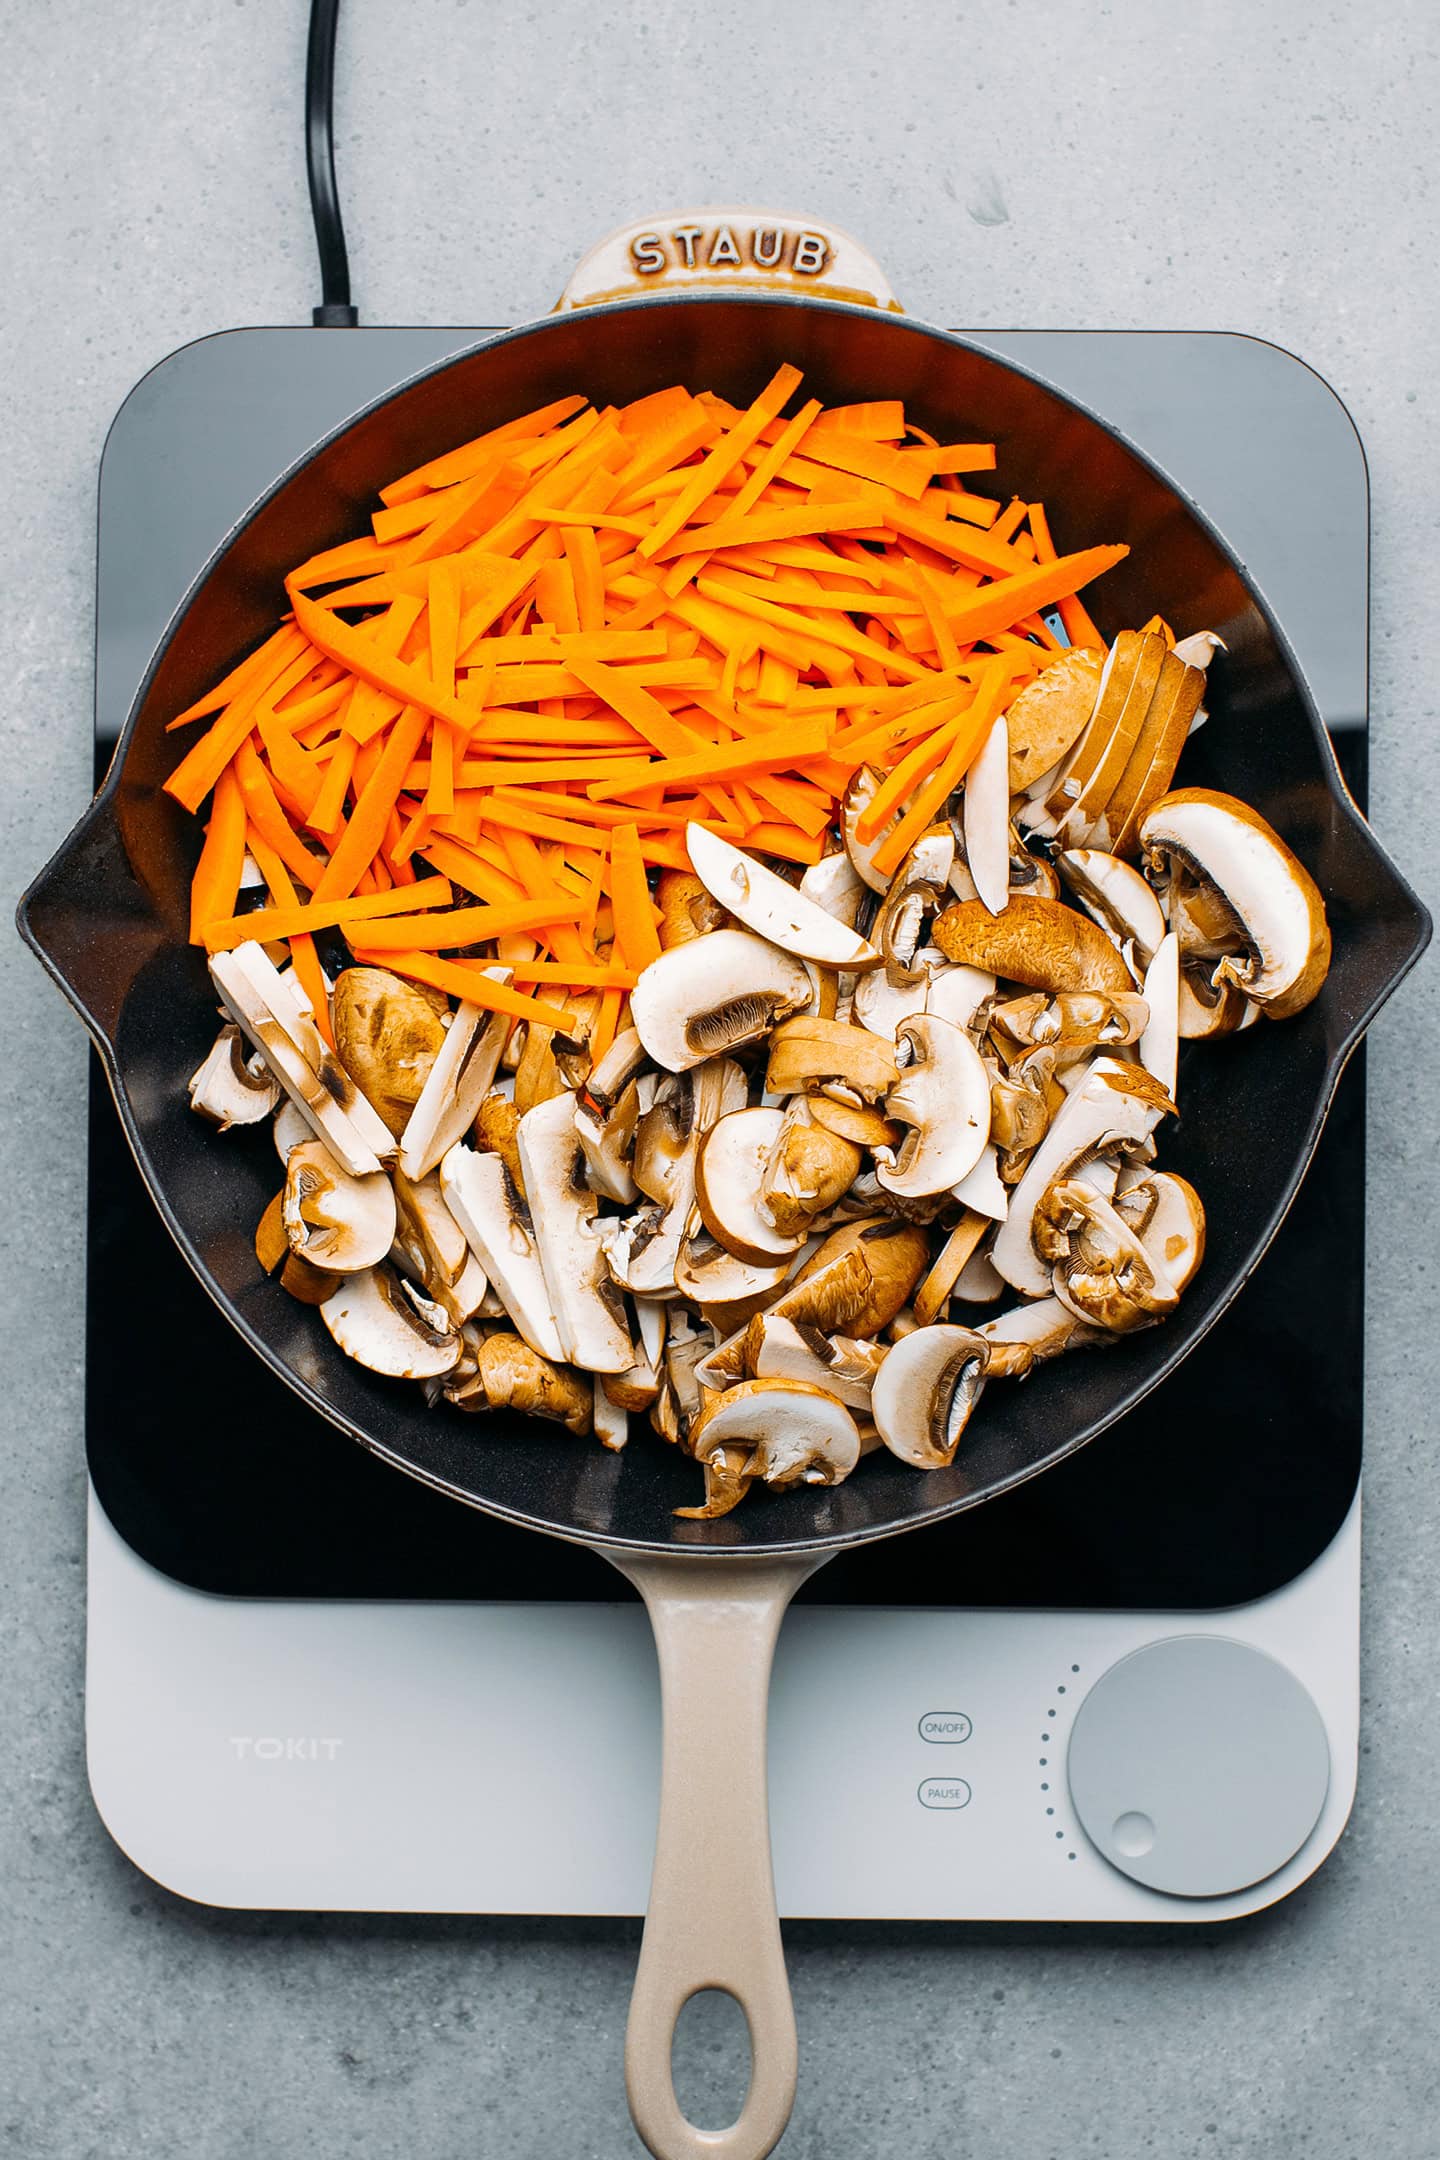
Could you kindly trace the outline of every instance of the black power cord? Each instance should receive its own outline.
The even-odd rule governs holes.
[[[334,70],[339,0],[312,0],[307,57],[305,116],[308,183],[321,272],[322,302],[312,310],[312,321],[316,327],[352,327],[358,325],[358,312],[351,303],[349,264],[335,174],[333,116]]]

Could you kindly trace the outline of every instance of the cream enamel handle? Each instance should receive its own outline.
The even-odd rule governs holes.
[[[734,206],[681,212],[637,222],[616,230],[591,249],[576,267],[557,304],[557,311],[648,293],[730,290],[754,290],[841,300],[897,311],[900,305],[879,263],[861,243],[828,222]]]
[[[655,2160],[764,2160],[782,2136],[794,2101],[797,2065],[795,2026],[775,1904],[768,1821],[766,1727],[770,1671],[779,1624],[794,1593],[819,1563],[813,1559],[760,1562],[621,1558],[612,1550],[606,1554],[637,1585],[648,1607],[659,1655],[664,1736],[659,1821],[649,1903],[627,2028],[625,2081],[634,2125]],[[682,2114],[672,2086],[671,2051],[676,2020],[691,1995],[714,1987],[738,2000],[749,2025],[752,2071],[746,2102],[736,2122],[720,2132],[696,2129]]]

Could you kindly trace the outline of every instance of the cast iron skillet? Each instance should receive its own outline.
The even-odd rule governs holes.
[[[684,293],[557,315],[436,366],[322,443],[256,505],[201,576],[149,668],[102,792],[20,904],[20,929],[80,1014],[98,1047],[130,1145],[163,1217],[198,1278],[253,1349],[317,1411],[385,1460],[469,1505],[601,1551],[638,1585],[652,1614],[660,1653],[666,1726],[660,1826],[650,1904],[627,2041],[627,2080],[637,2127],[660,2160],[705,2153],[750,2160],[773,2149],[794,2098],[795,2038],[771,1883],[763,1759],[770,1654],[785,1605],[802,1580],[835,1551],[974,1506],[1072,1453],[1137,1403],[1205,1334],[1262,1257],[1304,1173],[1346,1057],[1427,941],[1429,920],[1351,802],[1285,639],[1218,534],[1157,470],[1102,422],[1020,369],[881,309],[783,297]],[[1186,752],[1184,780],[1227,788],[1258,807],[1311,867],[1328,902],[1335,958],[1323,992],[1298,1019],[1182,1053],[1182,1121],[1164,1134],[1163,1161],[1195,1182],[1209,1213],[1208,1255],[1175,1320],[1108,1353],[1049,1364],[1022,1387],[992,1389],[954,1467],[922,1476],[882,1453],[836,1490],[761,1497],[715,1523],[676,1522],[671,1509],[696,1497],[698,1473],[643,1432],[617,1457],[531,1421],[426,1412],[415,1388],[381,1380],[338,1355],[315,1314],[259,1275],[250,1239],[276,1175],[269,1148],[228,1147],[188,1111],[184,1082],[214,1037],[216,1008],[201,958],[185,939],[198,827],[158,790],[177,753],[163,726],[272,628],[287,567],[361,529],[380,484],[480,431],[577,388],[599,404],[630,400],[677,380],[745,403],[784,359],[805,369],[806,390],[831,403],[894,395],[941,439],[996,439],[1002,488],[1047,501],[1061,548],[1125,539],[1133,553],[1086,598],[1107,636],[1160,610],[1182,631],[1214,627],[1229,649],[1212,672],[1211,721]],[[754,2069],[743,2115],[727,2132],[699,2133],[682,2117],[670,2083],[670,2035],[685,1999],[709,1985],[732,1991],[749,2019]]]

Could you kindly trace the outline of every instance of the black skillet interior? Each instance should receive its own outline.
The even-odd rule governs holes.
[[[882,1536],[976,1502],[1071,1452],[1139,1399],[1200,1338],[1258,1261],[1302,1171],[1347,1050],[1426,942],[1428,919],[1344,796],[1327,743],[1283,641],[1221,542],[1191,505],[1107,427],[1037,380],[950,337],[872,311],[792,301],[718,298],[633,303],[550,319],[441,366],[385,400],[295,469],[240,526],[180,613],[144,684],[99,805],[48,867],[22,905],[22,928],[84,1014],[102,1049],[136,1158],[182,1250],[242,1334],[314,1407],[379,1454],[463,1500],[561,1535],[670,1548],[771,1550]],[[277,1183],[274,1151],[264,1133],[217,1138],[188,1112],[183,1083],[214,1036],[214,1002],[200,956],[185,943],[186,899],[200,832],[158,789],[177,752],[163,726],[274,625],[284,570],[307,554],[362,530],[380,484],[456,443],[569,390],[620,403],[677,380],[745,402],[783,359],[804,368],[808,391],[834,403],[891,395],[943,439],[995,439],[1000,491],[1045,499],[1060,548],[1124,539],[1133,552],[1087,598],[1107,635],[1161,610],[1181,632],[1213,626],[1229,648],[1212,675],[1211,722],[1187,749],[1181,779],[1227,788],[1259,807],[1312,867],[1326,895],[1336,946],[1324,992],[1299,1019],[1183,1055],[1180,1123],[1162,1134],[1162,1160],[1194,1181],[1209,1210],[1208,1256],[1175,1321],[1104,1354],[1059,1361],[1017,1388],[993,1389],[955,1466],[923,1477],[880,1454],[837,1490],[762,1497],[716,1524],[676,1523],[671,1509],[696,1497],[696,1471],[641,1430],[618,1458],[529,1420],[426,1412],[416,1389],[377,1378],[337,1354],[317,1316],[258,1274],[251,1230]]]

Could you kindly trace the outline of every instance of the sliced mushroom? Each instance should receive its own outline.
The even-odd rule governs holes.
[[[266,1275],[272,1275],[281,1266],[291,1250],[285,1223],[285,1192],[283,1188],[271,1200],[262,1214],[255,1233],[254,1248],[258,1262]]]
[[[635,1361],[623,1301],[609,1273],[598,1231],[599,1199],[583,1178],[584,1157],[575,1130],[574,1102],[568,1093],[535,1106],[521,1118],[517,1137],[544,1279],[565,1359],[591,1373],[624,1371]]]
[[[1119,952],[1095,923],[1062,903],[1016,893],[1000,915],[993,917],[980,901],[956,903],[934,923],[933,940],[947,958],[1050,993],[1087,990],[1117,993],[1132,989],[1132,979]]]
[[[948,826],[939,825],[922,834],[896,871],[873,926],[875,941],[883,957],[885,974],[892,990],[923,983],[925,964],[917,958],[923,931],[946,897],[956,853],[954,834]]]
[[[444,1313],[452,1326],[458,1326],[478,1315],[489,1298],[488,1277],[476,1256],[467,1250],[467,1257],[459,1275],[452,1285],[439,1287],[433,1292],[434,1301]],[[496,1316],[503,1316],[504,1306],[497,1301]]]
[[[911,1059],[886,1097],[886,1113],[911,1128],[896,1155],[877,1150],[877,1180],[886,1191],[908,1198],[947,1191],[976,1165],[990,1135],[990,1081],[976,1048],[964,1031],[929,1013],[901,1023],[898,1041],[911,1051]]]
[[[755,1450],[748,1445],[717,1444],[704,1459],[705,1499],[702,1505],[676,1507],[673,1512],[679,1518],[702,1520],[716,1519],[729,1513],[743,1498],[756,1477]]]
[[[991,1353],[980,1334],[963,1327],[941,1324],[917,1327],[893,1346],[875,1379],[870,1410],[886,1447],[902,1460],[922,1469],[945,1468],[952,1462],[961,1437],[982,1390]]]
[[[1221,957],[1213,972],[1215,985],[1232,984],[1273,1018],[1291,1017],[1316,996],[1329,968],[1331,942],[1323,901],[1310,873],[1262,817],[1239,799],[1207,789],[1179,789],[1155,802],[1137,827],[1148,875],[1162,886],[1176,860],[1211,886],[1242,924],[1248,948],[1243,957]]]
[[[955,1283],[952,1293],[952,1302],[968,1305],[982,1305],[996,1303],[1010,1287],[994,1268],[988,1244],[975,1253],[965,1265]]]
[[[292,1150],[287,1162],[283,1209],[285,1232],[292,1252],[335,1275],[372,1269],[387,1256],[396,1234],[396,1201],[389,1179],[379,1170],[357,1178],[344,1171],[324,1144],[311,1140]]]
[[[1115,1198],[1116,1211],[1139,1238],[1153,1265],[1160,1269],[1178,1293],[1185,1291],[1203,1261],[1206,1229],[1204,1207],[1192,1184],[1175,1173],[1147,1170],[1135,1176]]]
[[[1009,1213],[1009,1192],[999,1173],[998,1149],[992,1144],[986,1146],[974,1168],[951,1188],[952,1196],[966,1208],[982,1215],[990,1222],[1003,1222]],[[992,1087],[992,1116],[994,1092]]]
[[[337,1292],[346,1278],[343,1274],[316,1267],[296,1254],[288,1250],[279,1277],[282,1289],[299,1302],[312,1306],[321,1306]]]
[[[692,822],[685,829],[686,846],[696,873],[715,900],[748,929],[784,951],[829,967],[860,970],[877,965],[881,956],[869,941],[808,899],[770,869],[703,826]]]
[[[322,1320],[340,1349],[359,1363],[388,1377],[415,1380],[438,1377],[451,1371],[460,1359],[464,1342],[458,1330],[449,1328],[439,1310],[410,1287],[387,1265],[344,1276],[341,1286],[320,1307]]]
[[[638,1196],[630,1161],[638,1118],[642,1109],[638,1079],[647,1055],[636,1029],[622,1030],[580,1089],[575,1102],[575,1129],[586,1160],[589,1182],[596,1191],[627,1206]]]
[[[990,1024],[1015,1043],[1055,1049],[1057,1071],[1097,1047],[1113,1049],[1138,1043],[1152,1016],[1145,997],[1129,990],[1116,993],[1068,992],[1049,997],[1039,991],[994,1008]]]
[[[927,988],[926,1012],[963,1029],[979,1028],[983,1013],[995,995],[996,983],[993,973],[963,964],[951,964],[932,970]]]
[[[498,1333],[488,1336],[478,1348],[476,1377],[459,1402],[466,1410],[505,1409],[563,1424],[574,1436],[585,1437],[593,1428],[595,1389],[586,1377],[539,1354],[517,1334]]]
[[[543,1270],[531,1212],[500,1156],[479,1153],[458,1142],[446,1153],[439,1170],[443,1195],[512,1321],[531,1348],[555,1362],[564,1362],[564,1353]]]
[[[1163,938],[1144,975],[1144,1000],[1150,1015],[1137,1047],[1141,1063],[1173,1099],[1176,1094],[1179,1030],[1180,960],[1178,941],[1172,931]]]
[[[1033,1250],[1051,1267],[1053,1292],[1077,1317],[1116,1333],[1128,1333],[1165,1319],[1178,1303],[1178,1291],[1110,1201],[1079,1179],[1068,1179],[1050,1186],[1037,1207],[1032,1237]]]
[[[605,1391],[601,1376],[596,1375],[592,1384],[591,1427],[599,1444],[608,1451],[619,1452],[626,1446],[629,1436],[629,1418],[625,1409],[613,1403]]]
[[[710,1235],[696,1209],[683,1236],[675,1266],[675,1286],[678,1294],[697,1306],[708,1323],[725,1333],[741,1328],[773,1299],[796,1268],[797,1256],[770,1263],[756,1263],[738,1258]]]
[[[812,984],[802,962],[746,931],[719,930],[667,951],[641,971],[631,995],[631,1018],[650,1057],[667,1070],[679,1072],[755,1040],[788,1015],[801,1010],[811,999]]]
[[[420,989],[385,970],[367,966],[351,966],[337,976],[331,996],[331,1020],[339,1061],[395,1138],[403,1134],[446,1037],[440,1014]]]
[[[488,1012],[473,1003],[463,1001],[455,1012],[402,1133],[398,1167],[408,1178],[420,1179],[436,1169],[445,1152],[468,1133],[495,1078],[511,1024],[506,1015]],[[509,980],[509,970],[494,968],[485,971],[501,982]]]
[[[906,1303],[928,1262],[929,1246],[924,1228],[894,1218],[873,1218],[845,1225],[826,1238],[768,1309],[777,1316],[812,1325],[828,1334],[839,1332],[859,1338],[878,1334]]]
[[[799,1092],[844,1090],[838,1099],[872,1105],[895,1085],[898,1073],[893,1050],[869,1030],[846,1023],[807,1016],[783,1021],[771,1033],[765,1085],[771,1095],[784,1096]]]
[[[1109,799],[1137,740],[1166,649],[1163,637],[1121,630],[1103,663],[1092,713],[1066,756],[1057,764],[1044,786],[1032,782],[1031,801],[1021,810],[1019,822],[1028,832],[1052,835],[1060,831],[1084,829]]]
[[[640,1297],[661,1298],[673,1293],[679,1248],[694,1201],[699,1145],[704,1134],[723,1116],[746,1105],[747,1089],[744,1072],[729,1059],[715,1059],[663,1081],[653,1103],[637,1122],[632,1169],[636,1187],[654,1204],[621,1221],[608,1223],[601,1234],[609,1270],[616,1283]]]
[[[880,785],[882,776],[872,767],[864,766],[855,774],[845,795],[841,817],[841,830],[845,851],[857,876],[873,891],[882,894],[888,893],[891,879],[875,868],[874,855],[899,822],[903,809],[902,805],[871,839],[862,843],[856,838],[856,823],[868,807]]]
[[[1228,651],[1223,639],[1215,631],[1203,630],[1178,640],[1174,648],[1175,655],[1192,667],[1205,671],[1213,658],[1215,651]]]
[[[848,1475],[859,1459],[860,1436],[851,1413],[834,1396],[806,1382],[781,1379],[743,1381],[714,1399],[693,1435],[693,1451],[703,1463],[720,1448],[736,1446],[752,1448],[754,1469],[774,1488],[782,1491],[798,1484],[832,1486]]]
[[[419,1181],[409,1179],[398,1169],[392,1174],[397,1228],[391,1258],[435,1300],[458,1283],[470,1256],[466,1236],[445,1203],[438,1174],[433,1172]],[[476,1302],[485,1293],[482,1280]]]
[[[1006,716],[1002,713],[995,718],[965,777],[963,796],[963,821],[966,858],[978,899],[993,916],[1005,908],[1010,892],[1009,740]]]
[[[902,1136],[902,1128],[869,1106],[838,1101],[818,1092],[805,1097],[811,1121],[862,1148],[895,1145]]]
[[[1185,960],[1182,951],[1177,989],[1177,1029],[1180,1040],[1200,1040],[1227,1035],[1244,1027],[1259,1014],[1260,1007],[1251,1004],[1231,983],[1212,984],[1207,968]]]
[[[1135,852],[1138,825],[1152,803],[1159,799],[1170,786],[1192,720],[1204,691],[1204,671],[1189,667],[1172,652],[1166,652],[1138,739],[1111,796],[1085,831],[1074,818],[1066,828],[1076,839],[1105,847],[1122,857]]]
[[[753,1360],[750,1369],[754,1378],[786,1378],[804,1380],[827,1391],[852,1410],[869,1411],[873,1381],[889,1353],[887,1347],[873,1341],[827,1335],[815,1328],[761,1313],[742,1338],[745,1354]]]
[[[483,1099],[475,1118],[474,1141],[478,1150],[499,1155],[519,1192],[524,1193],[524,1181],[517,1137],[521,1113],[511,1097],[493,1088]]]
[[[1174,1104],[1144,1069],[1099,1056],[1063,1104],[1032,1156],[1012,1196],[1008,1218],[998,1229],[990,1257],[999,1275],[1027,1296],[1041,1297],[1051,1289],[1050,1269],[1037,1253],[1032,1236],[1037,1211],[1048,1188],[1098,1162],[1114,1171],[1121,1155],[1148,1141],[1159,1120]]]
[[[661,915],[659,934],[662,949],[668,950],[723,927],[726,913],[694,872],[668,868],[662,872],[657,885],[656,899]]]
[[[967,1209],[914,1293],[913,1310],[917,1325],[927,1327],[940,1317],[964,1268],[992,1228],[991,1220],[977,1211]]]
[[[869,890],[843,847],[804,869],[799,886],[801,894],[849,929],[856,928],[861,907],[867,898]]]
[[[1064,1098],[1055,1076],[1057,1052],[1043,1047],[1013,1061],[1006,1075],[991,1080],[991,1138],[997,1149],[996,1167],[998,1176],[1004,1185],[1018,1185],[1036,1148],[1041,1144]]]
[[[343,1168],[355,1177],[372,1173],[395,1155],[395,1142],[387,1127],[321,1037],[308,1008],[293,985],[272,964],[259,944],[252,942],[210,956],[210,973],[221,1000],[317,1136],[325,1141]]]
[[[280,1087],[257,1053],[247,1062],[239,1027],[231,1023],[222,1028],[214,1044],[188,1083],[191,1108],[223,1132],[234,1126],[256,1124],[273,1111],[280,1096]]]
[[[1095,708],[1104,662],[1102,653],[1088,646],[1071,646],[1043,667],[1042,673],[1019,693],[1008,707],[1009,791],[1021,793],[1050,774],[1076,741]]]
[[[1052,1294],[1025,1303],[981,1325],[976,1331],[990,1346],[989,1378],[1024,1378],[1035,1365],[1060,1355],[1069,1349],[1115,1342],[1116,1336],[1083,1321]]]
[[[817,1098],[797,1097],[784,1114],[778,1134],[764,1162],[759,1197],[778,1233],[806,1235],[814,1219],[842,1198],[853,1182],[863,1160],[860,1147],[813,1119],[810,1105]]]
[[[1152,888],[1136,867],[1101,849],[1077,848],[1060,852],[1055,861],[1065,884],[1085,911],[1113,940],[1139,981],[1166,933],[1166,919]]]
[[[282,1094],[273,1122],[272,1135],[278,1155],[282,1165],[287,1161],[290,1150],[295,1146],[316,1136],[310,1122],[289,1097]]]

